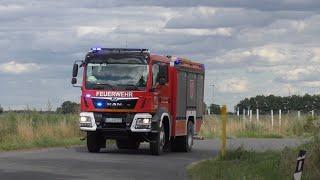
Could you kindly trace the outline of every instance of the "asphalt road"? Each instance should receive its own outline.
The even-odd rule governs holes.
[[[21,179],[26,180],[30,179],[35,180],[45,180],[94,179],[100,180],[105,179],[155,179],[170,180],[187,179],[185,167],[193,162],[212,157],[218,154],[219,146],[219,140],[196,140],[193,152],[189,153],[166,153],[161,156],[155,156],[149,155],[148,144],[144,144],[138,151],[118,150],[114,145],[110,145],[101,153],[96,154],[88,153],[85,147],[57,148],[0,153],[0,180],[12,179],[17,180]],[[261,151],[271,149],[281,149],[287,146],[291,147],[300,144],[303,140],[289,139],[238,139],[234,140],[228,140],[228,148],[235,148],[242,146],[247,149]]]

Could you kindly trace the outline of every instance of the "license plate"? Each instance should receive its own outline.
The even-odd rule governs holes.
[[[106,118],[105,121],[107,123],[122,123],[122,118]]]

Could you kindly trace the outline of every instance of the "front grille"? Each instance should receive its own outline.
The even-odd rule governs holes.
[[[92,100],[95,107],[95,108],[104,109],[134,109],[137,102],[137,99],[123,99],[119,100],[101,99],[93,98]]]
[[[134,114],[132,113],[94,113],[94,115],[96,122],[98,125],[98,127],[105,128],[112,128],[121,129],[125,129],[130,127],[134,117]],[[122,123],[106,123],[105,120],[107,117],[110,118],[122,118]]]

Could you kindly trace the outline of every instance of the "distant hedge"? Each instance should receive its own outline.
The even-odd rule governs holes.
[[[254,111],[259,108],[260,113],[269,113],[271,109],[276,110],[282,109],[285,112],[294,110],[295,111],[300,111],[305,113],[309,112],[313,110],[317,113],[320,113],[320,95],[312,95],[306,94],[302,96],[297,95],[287,96],[284,97],[272,95],[264,96],[266,95],[259,95],[255,97],[247,98],[246,98],[242,100],[234,107],[236,111],[239,107],[240,113],[244,110],[243,109],[247,110],[250,109]]]

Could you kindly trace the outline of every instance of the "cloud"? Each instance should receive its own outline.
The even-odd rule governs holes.
[[[15,61],[11,61],[7,63],[4,63],[0,64],[0,72],[4,73],[13,74],[20,74],[32,72],[36,71],[40,69],[40,66],[34,63],[19,63]]]
[[[70,83],[70,73],[73,61],[83,59],[90,47],[98,45],[112,47],[149,48],[153,54],[176,55],[186,57],[206,64],[206,98],[211,94],[210,83],[220,82],[216,97],[217,103],[226,102],[231,105],[241,98],[263,92],[270,92],[275,93],[286,92],[284,85],[289,84],[303,92],[312,92],[310,87],[320,81],[315,75],[319,72],[312,67],[318,67],[320,63],[320,38],[319,34],[320,28],[319,2],[312,0],[299,1],[275,0],[266,1],[234,0],[219,1],[205,0],[193,1],[189,0],[163,1],[150,0],[142,1],[120,1],[112,0],[106,1],[98,0],[94,3],[83,0],[57,1],[45,1],[31,0],[27,2],[22,0],[0,1],[0,48],[6,50],[0,52],[0,59],[7,60],[32,59],[32,62],[9,61],[0,61],[0,81],[6,83],[0,88],[7,96],[0,97],[0,102],[5,106],[13,106],[14,100],[19,98],[19,104],[46,104],[48,98],[55,99],[55,105],[59,105],[62,100],[77,100],[79,95],[79,89],[72,89]],[[27,88],[22,96],[16,97],[20,92],[12,91],[22,85]],[[32,97],[34,90],[42,91],[40,97]],[[11,74],[24,74],[18,78]],[[39,82],[45,81],[51,82],[45,85]],[[235,96],[239,99],[229,98]]]
[[[217,86],[218,91],[225,93],[243,93],[248,91],[249,87],[249,81],[246,79],[235,78],[231,78],[229,79],[225,79],[218,83]]]
[[[271,45],[257,46],[259,47],[245,48],[247,49],[241,48],[232,50],[224,52],[210,60],[207,61],[208,63],[211,62],[211,68],[229,68],[248,67],[248,69],[255,69],[256,67],[263,66],[261,67],[280,65],[286,63],[288,59],[292,59],[294,54],[292,52],[294,48],[285,45],[269,44]]]
[[[93,35],[98,34],[102,34],[107,35],[116,29],[115,27],[110,28],[106,28],[91,26],[79,26],[81,27],[77,27],[77,35],[81,37],[82,36]]]
[[[318,67],[310,66],[303,66],[299,67],[291,69],[283,69],[276,71],[275,72],[278,77],[276,79],[282,82],[286,82],[303,81],[314,81],[319,79],[320,70]]]

